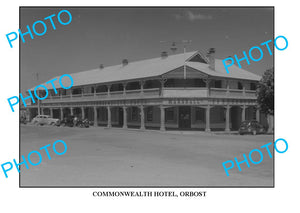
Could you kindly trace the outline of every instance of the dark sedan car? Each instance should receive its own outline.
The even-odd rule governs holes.
[[[239,130],[239,134],[241,135],[246,134],[251,134],[255,135],[257,134],[261,134],[265,132],[265,129],[262,124],[261,125],[258,121],[252,120],[246,120],[248,121],[243,121],[240,126]]]

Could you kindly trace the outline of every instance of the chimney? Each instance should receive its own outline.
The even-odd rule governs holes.
[[[127,59],[123,59],[122,62],[123,66],[129,65],[127,64],[129,63]]]
[[[161,52],[161,59],[164,59],[168,57],[168,53],[166,51],[162,51],[164,52]]]
[[[215,48],[210,48],[208,51],[207,56],[209,60],[209,68],[213,70],[215,70]]]
[[[102,69],[104,68],[104,65],[102,64],[100,64],[99,68]]]

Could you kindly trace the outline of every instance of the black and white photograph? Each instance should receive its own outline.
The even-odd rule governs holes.
[[[298,158],[300,147],[298,132],[299,115],[297,111],[300,72],[297,65],[300,46],[299,39],[298,16],[299,4],[295,1],[275,1],[263,0],[241,1],[233,0],[187,1],[138,1],[53,0],[49,1],[23,0],[1,2],[0,25],[0,51],[2,80],[0,84],[1,133],[0,152],[0,190],[1,212],[41,212],[45,213],[64,212],[158,213],[213,212],[247,213],[260,212],[297,212],[299,184]]]
[[[274,164],[273,149],[262,146],[274,140],[274,53],[274,22],[274,7],[146,7],[20,7],[20,30],[24,33],[20,42],[20,94],[20,163],[24,155],[28,163],[20,165],[20,187],[208,187],[274,187]],[[249,154],[254,147],[261,150]],[[27,25],[33,26],[28,31]]]

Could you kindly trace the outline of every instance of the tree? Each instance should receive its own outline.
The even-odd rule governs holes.
[[[257,92],[257,99],[258,105],[260,110],[267,115],[268,119],[269,128],[269,132],[273,131],[273,125],[274,105],[274,67],[270,69],[266,70],[262,77],[258,85]]]
[[[272,68],[267,70],[266,71],[263,75],[258,85],[257,92],[257,99],[259,106],[260,110],[266,114],[274,115],[274,69]]]

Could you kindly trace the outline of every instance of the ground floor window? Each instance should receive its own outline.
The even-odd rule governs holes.
[[[196,121],[204,121],[204,110],[200,108],[196,108],[196,114],[195,112]]]
[[[138,119],[138,108],[134,107],[132,107],[131,114],[131,120],[133,121],[137,121]]]
[[[174,112],[174,108],[167,108],[166,111],[166,121],[174,121],[175,119]]]
[[[100,111],[99,116],[100,114],[100,116],[103,120],[107,120],[108,119],[107,110],[103,110],[106,108],[101,108]]]
[[[153,121],[153,107],[148,107],[146,113],[147,121]]]

